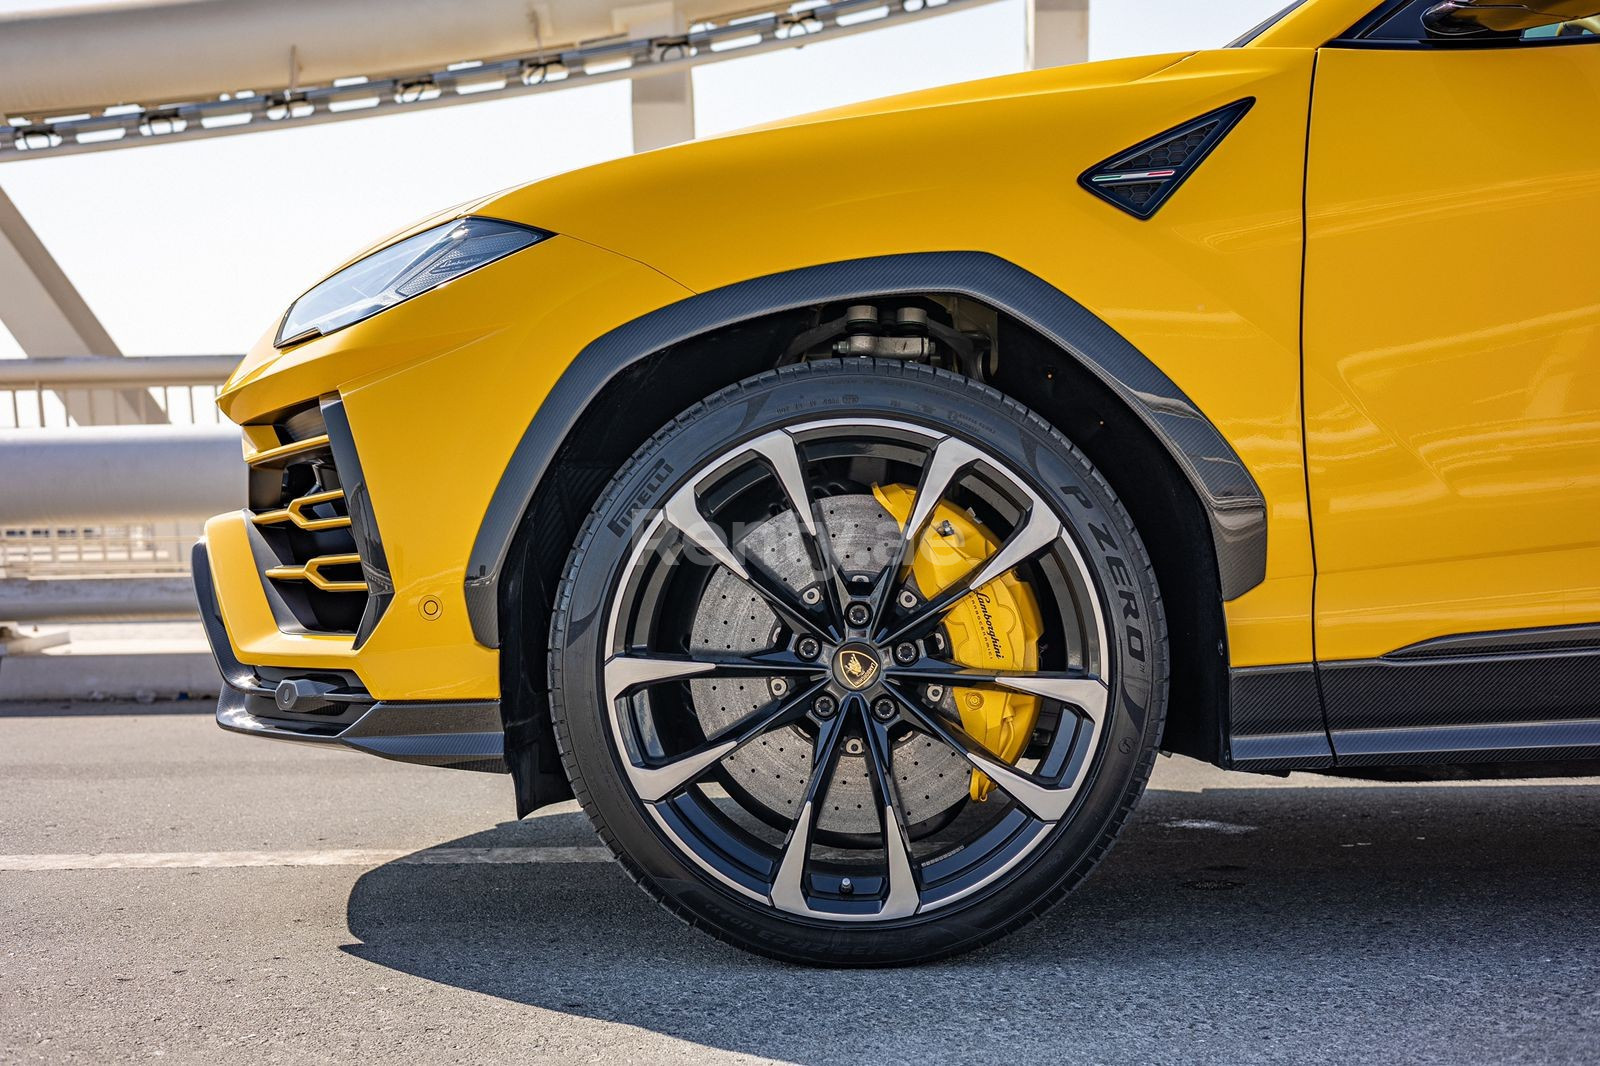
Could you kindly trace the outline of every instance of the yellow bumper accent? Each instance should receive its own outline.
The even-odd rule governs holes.
[[[264,573],[269,579],[292,581],[304,580],[321,590],[333,592],[367,592],[369,587],[365,581],[343,581],[327,578],[320,571],[325,567],[360,564],[360,555],[353,553],[313,557],[301,566],[280,566],[268,568]]]
[[[301,529],[312,532],[351,526],[351,520],[347,515],[324,518],[307,518],[303,512],[304,508],[338,499],[343,499],[345,494],[341,488],[329,491],[311,494],[297,498],[286,507],[253,515],[253,522],[257,525],[272,525],[289,522]]]
[[[329,447],[329,436],[322,434],[258,451],[246,456],[246,462],[252,466],[266,465],[274,461]]]

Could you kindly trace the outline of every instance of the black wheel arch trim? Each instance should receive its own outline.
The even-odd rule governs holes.
[[[981,300],[1024,322],[1078,360],[1116,393],[1160,440],[1193,487],[1207,515],[1219,567],[1222,599],[1235,599],[1264,580],[1266,557],[1266,505],[1254,478],[1220,432],[1165,373],[1120,334],[1073,299],[1029,271],[987,252],[956,251],[892,255],[831,263],[764,276],[683,299],[620,326],[589,343],[561,375],[536,412],[506,465],[480,526],[467,565],[464,592],[474,636],[486,647],[499,647],[498,587],[512,540],[556,451],[600,390],[624,368],[656,352],[712,330],[778,311],[860,297],[932,292],[958,294]]]

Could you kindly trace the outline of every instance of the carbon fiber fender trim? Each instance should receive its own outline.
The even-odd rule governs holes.
[[[1067,295],[1031,273],[990,253],[954,251],[886,256],[827,264],[761,277],[687,298],[621,326],[589,343],[562,374],[533,417],[504,470],[479,529],[466,568],[464,593],[475,638],[486,647],[499,647],[498,587],[510,544],[553,455],[593,398],[623,368],[659,350],[709,331],[772,312],[861,297],[919,293],[951,293],[982,300],[1024,322],[1077,359],[1137,413],[1177,462],[1205,508],[1219,564],[1222,598],[1235,599],[1264,579],[1266,556],[1266,506],[1260,489],[1228,442],[1169,377],[1121,335]]]
[[[355,539],[364,577],[369,587],[368,600],[358,624],[353,647],[360,650],[389,606],[394,596],[393,581],[373,510],[368,488],[343,402],[336,395],[322,398],[321,406],[336,468],[346,496],[346,504],[351,520],[351,532]]]

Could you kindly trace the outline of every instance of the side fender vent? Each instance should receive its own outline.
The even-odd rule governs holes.
[[[1167,201],[1250,109],[1255,98],[1244,98],[1159,134],[1085,171],[1078,179],[1081,185],[1095,195],[1140,219],[1148,219]]]

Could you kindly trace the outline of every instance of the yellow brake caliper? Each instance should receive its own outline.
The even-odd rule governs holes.
[[[1011,571],[960,599],[946,615],[945,628],[951,643],[949,658],[958,665],[987,670],[1036,671],[1042,619],[1033,591]],[[998,550],[999,542],[970,514],[941,501],[930,518],[912,560],[912,580],[924,600],[936,596]],[[1039,714],[1041,700],[1037,696],[992,689],[954,688],[949,694],[959,710],[965,730],[1005,764],[1013,763],[1025,748]],[[903,528],[909,517],[915,493],[911,487],[899,484],[873,487],[875,497]],[[984,800],[994,785],[986,775],[973,770],[969,789],[973,800]]]

